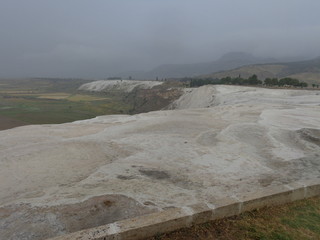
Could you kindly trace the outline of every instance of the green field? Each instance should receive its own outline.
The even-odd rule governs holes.
[[[18,120],[27,124],[42,124],[63,123],[78,120],[92,118],[99,115],[116,114],[127,114],[133,107],[129,104],[124,102],[121,95],[103,96],[99,96],[81,93],[77,93],[77,88],[86,81],[82,80],[68,80],[26,79],[21,80],[0,80],[0,116],[4,116],[13,119]]]
[[[70,96],[70,98],[62,99],[53,99],[39,98],[35,96],[0,96],[0,115],[8,117],[32,124],[55,123],[61,123],[90,118],[100,115],[113,114],[120,114],[127,113],[130,108],[131,107],[116,99],[90,100],[91,96],[85,96],[86,100],[82,100],[78,97]]]

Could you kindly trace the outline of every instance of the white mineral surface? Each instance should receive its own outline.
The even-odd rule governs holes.
[[[293,182],[298,180],[320,178],[320,91],[267,89],[250,87],[224,86],[204,86],[196,89],[187,89],[182,97],[171,104],[170,108],[176,110],[158,111],[130,116],[124,115],[101,116],[88,120],[56,125],[37,125],[20,127],[0,132],[0,239],[41,239],[107,223],[117,220],[161,210],[167,207],[182,206],[195,203],[213,201],[220,198]]]
[[[84,84],[79,87],[79,90],[86,91],[96,92],[109,91],[115,91],[130,92],[134,90],[135,88],[144,89],[149,89],[162,84],[164,82],[156,81],[147,81],[127,80],[98,80],[100,81],[96,81]]]

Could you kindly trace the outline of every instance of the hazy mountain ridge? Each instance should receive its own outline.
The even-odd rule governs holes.
[[[259,64],[273,62],[278,60],[271,58],[262,58],[256,57],[250,54],[242,52],[232,52],[224,55],[222,57],[215,61],[199,63],[189,64],[167,64],[161,65],[155,68],[150,71],[145,72],[141,71],[131,71],[123,72],[117,75],[125,77],[131,76],[136,79],[153,79],[160,78],[158,79],[167,78],[172,78],[189,77],[221,71],[227,70],[235,68],[242,66],[253,64]]]
[[[240,76],[245,78],[249,77],[253,74],[257,74],[258,78],[263,80],[266,78],[278,78],[289,77],[296,78],[299,80],[308,82],[310,84],[320,84],[320,57],[311,60],[292,62],[285,62],[262,64],[255,64],[239,67],[231,70],[218,72],[210,74],[204,74],[199,76],[202,77],[221,78],[230,76],[231,77],[236,77]]]

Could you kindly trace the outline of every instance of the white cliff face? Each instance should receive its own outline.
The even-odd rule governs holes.
[[[79,90],[86,91],[96,92],[109,91],[117,91],[130,92],[134,90],[136,88],[145,89],[149,89],[162,84],[164,82],[156,81],[147,81],[127,80],[98,80],[100,81],[96,81],[84,84],[79,87]]]
[[[19,228],[25,232],[49,231],[53,235],[73,231],[64,223],[73,220],[71,216],[62,221],[57,206],[73,206],[97,196],[111,196],[114,203],[121,199],[128,204],[114,205],[135,215],[172,206],[179,206],[208,201],[239,193],[256,191],[267,186],[278,185],[302,179],[319,178],[320,171],[320,91],[288,90],[279,90],[248,87],[226,86],[206,86],[189,90],[170,107],[177,110],[151,112],[132,116],[115,115],[111,116],[101,116],[93,119],[58,125],[50,125],[26,126],[0,132],[0,203],[2,211],[13,211],[0,219],[0,235],[13,239],[11,229],[17,229],[15,217],[19,219]],[[65,227],[57,230],[48,223],[46,229],[35,230],[32,225],[36,220],[31,213],[43,208],[55,216],[54,224],[61,224]],[[109,221],[130,216],[123,214],[110,216]],[[19,216],[17,208],[23,204],[26,214]],[[80,221],[79,229],[87,226]],[[134,202],[129,204],[124,197]],[[89,213],[85,218],[91,218]]]

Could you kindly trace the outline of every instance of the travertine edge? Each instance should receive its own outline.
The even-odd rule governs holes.
[[[200,203],[178,208],[169,209],[162,211],[133,218],[119,221],[105,225],[68,234],[49,239],[52,240],[135,240],[169,232],[183,228],[221,218],[237,215],[243,212],[267,206],[278,205],[316,196],[320,196],[320,178],[317,179],[300,181],[280,186],[270,187],[254,193],[241,194],[229,197],[212,202]]]

